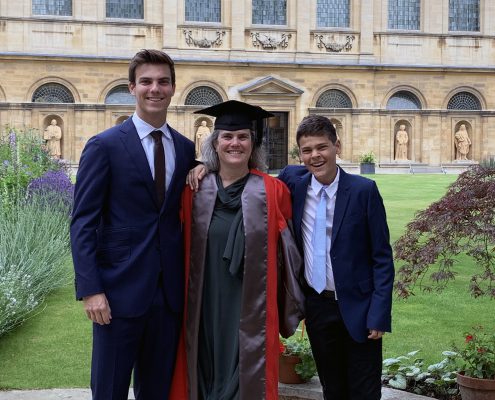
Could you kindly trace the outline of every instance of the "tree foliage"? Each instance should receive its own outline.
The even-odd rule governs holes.
[[[442,290],[455,276],[456,256],[463,253],[473,258],[477,267],[470,280],[469,290],[474,297],[487,296],[495,299],[495,167],[478,165],[462,173],[439,201],[433,203],[426,209],[417,213],[413,221],[408,224],[405,234],[395,243],[395,258],[405,262],[398,272],[395,289],[399,297],[406,298],[412,294],[416,285],[425,290]]]

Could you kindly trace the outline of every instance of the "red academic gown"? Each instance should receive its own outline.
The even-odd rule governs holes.
[[[291,213],[291,201],[289,191],[282,182],[257,170],[252,170],[241,196],[245,237],[245,262],[239,334],[239,384],[240,400],[278,400],[278,388],[279,331],[285,338],[292,335],[303,317],[303,295],[298,282],[302,269],[302,261],[289,228]],[[209,174],[202,180],[200,192],[194,193],[187,187],[183,194],[182,210],[184,225],[186,295],[183,330],[180,340],[170,400],[197,400],[197,375],[198,339],[207,233],[215,203],[217,188],[214,174]]]

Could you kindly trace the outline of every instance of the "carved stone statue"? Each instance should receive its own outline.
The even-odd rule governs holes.
[[[61,158],[61,150],[60,141],[62,137],[62,132],[61,128],[57,124],[57,122],[54,118],[51,122],[51,124],[46,127],[44,133],[44,138],[46,141],[46,145],[49,153],[51,157],[56,158]]]
[[[195,145],[196,155],[197,159],[200,159],[201,155],[201,147],[203,143],[206,138],[210,133],[210,129],[207,127],[207,123],[206,121],[202,121],[200,126],[198,128],[195,137]]]
[[[402,161],[408,161],[408,134],[406,130],[406,125],[400,125],[398,130],[396,134],[396,143],[395,160]]]
[[[471,144],[471,141],[467,132],[465,124],[461,124],[458,131],[454,134],[454,139],[456,150],[456,160],[468,160],[467,156],[469,152]]]

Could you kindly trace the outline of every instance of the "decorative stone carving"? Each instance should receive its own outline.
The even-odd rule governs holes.
[[[330,39],[324,40],[324,36],[321,34],[314,34],[315,39],[317,43],[317,47],[321,49],[325,48],[327,52],[340,52],[344,51],[349,52],[352,48],[352,43],[356,37],[353,35],[347,35],[345,43],[339,43],[335,41],[330,41]]]
[[[289,40],[293,35],[286,33],[282,33],[279,38],[269,34],[260,32],[251,32],[252,41],[254,47],[260,47],[260,46],[264,49],[268,50],[272,50],[278,48],[284,48],[282,49],[288,48]]]
[[[212,40],[205,37],[199,39],[193,38],[192,34],[192,30],[183,29],[183,32],[185,36],[185,41],[188,46],[193,46],[197,47],[204,48],[218,47],[222,45],[222,39],[225,34],[225,31],[216,31],[216,39]]]
[[[46,127],[44,131],[44,135],[43,137],[46,141],[46,146],[50,156],[57,159],[61,158],[61,148],[60,143],[62,136],[62,132],[61,128],[57,124],[57,120],[52,118],[51,124]]]
[[[395,160],[400,161],[408,161],[408,143],[409,139],[405,124],[401,124],[396,134],[396,143]]]
[[[471,144],[471,141],[468,134],[465,124],[461,124],[458,131],[454,135],[454,139],[456,150],[456,160],[464,161],[468,160],[467,156],[469,152]]]
[[[197,159],[201,159],[201,150],[203,143],[207,137],[210,133],[210,130],[207,125],[207,121],[202,120],[201,125],[199,125],[195,135],[195,145],[196,157]]]

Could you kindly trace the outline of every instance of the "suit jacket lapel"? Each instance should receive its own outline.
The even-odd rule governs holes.
[[[350,188],[348,180],[348,175],[340,168],[340,174],[338,187],[336,197],[336,202],[335,206],[333,223],[331,243],[333,244],[338,233],[340,229],[345,212],[349,201],[350,193]]]
[[[302,248],[303,244],[302,235],[302,220],[304,211],[304,207],[307,193],[307,188],[311,180],[311,174],[308,172],[299,178],[294,187],[294,201],[293,214],[294,230],[297,242]]]
[[[131,118],[128,118],[121,126],[121,139],[132,161],[135,165],[142,178],[145,183],[147,188],[158,209],[158,202],[153,179],[147,158],[141,143],[139,136]]]

